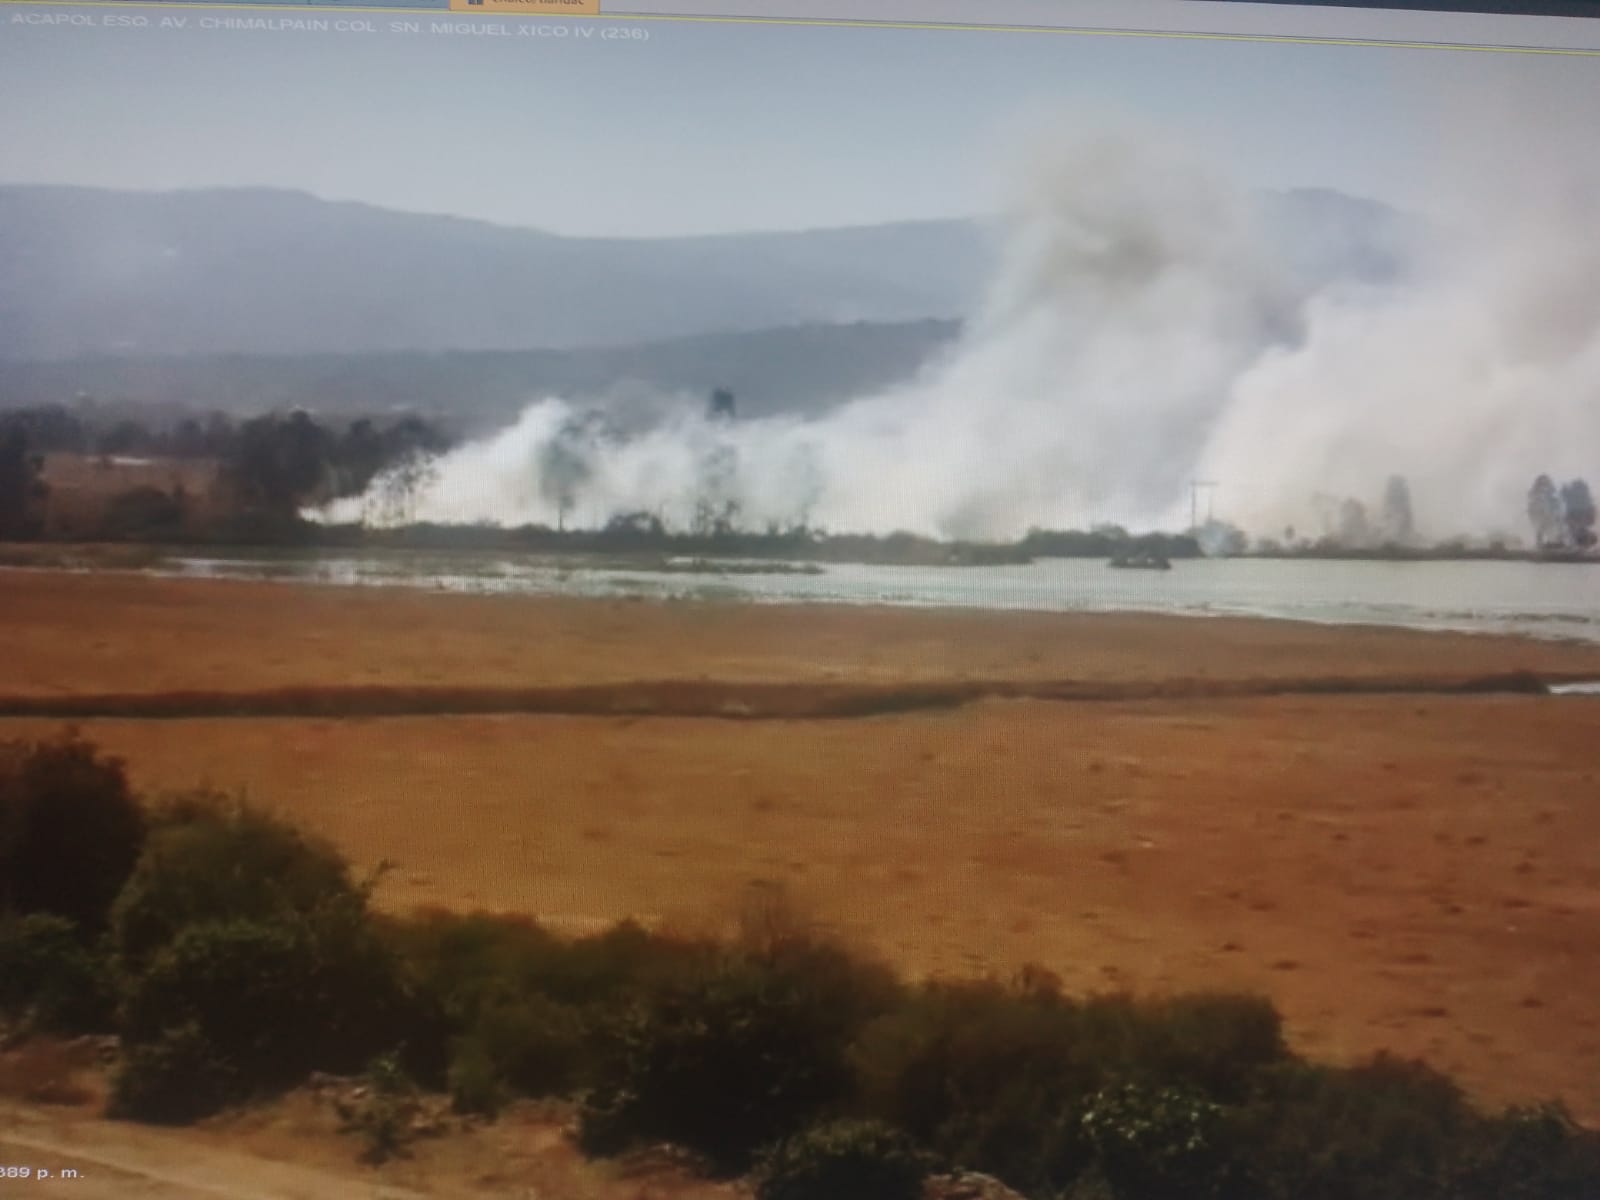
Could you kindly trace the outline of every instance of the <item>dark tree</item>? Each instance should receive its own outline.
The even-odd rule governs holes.
[[[156,439],[143,424],[130,418],[122,420],[99,434],[95,439],[96,452],[102,455],[128,455],[150,452],[154,446]]]
[[[383,437],[369,418],[359,418],[351,423],[340,439],[337,450],[338,476],[337,490],[343,495],[355,495],[364,491],[385,466],[386,452]]]
[[[120,760],[101,756],[93,746],[71,735],[36,744],[0,743],[0,910],[54,913],[92,929],[103,927],[111,905],[131,873],[142,849],[145,831],[144,815],[131,791]]]
[[[1596,543],[1595,525],[1597,516],[1595,500],[1587,482],[1582,479],[1575,479],[1562,487],[1560,495],[1567,537],[1572,545],[1584,549],[1591,547]]]
[[[734,393],[728,389],[719,387],[712,392],[708,408],[708,418],[714,421],[724,420],[731,421],[736,417],[736,401]]]
[[[207,457],[210,452],[207,447],[206,430],[199,420],[193,417],[186,417],[173,429],[169,441],[170,452],[175,458],[194,459]]]
[[[204,428],[204,452],[208,457],[225,458],[232,454],[237,440],[237,430],[233,421],[225,413],[213,412],[207,418]]]
[[[322,498],[331,476],[332,435],[302,410],[287,416],[269,415],[253,419],[241,427],[224,471],[244,506],[283,516],[291,515],[302,505]]]
[[[389,425],[381,427],[371,419],[364,417],[354,420],[330,447],[333,493],[342,496],[360,495],[385,473],[397,473],[407,480],[429,476],[432,457],[450,448],[450,439],[440,430],[421,417],[409,415]]]
[[[560,427],[554,436],[541,450],[539,458],[539,483],[541,495],[556,507],[558,529],[564,529],[568,515],[576,504],[580,490],[593,474],[591,431],[582,420],[569,420]]]
[[[700,536],[725,536],[735,531],[741,506],[737,497],[738,477],[738,456],[735,447],[724,443],[713,446],[702,458],[691,531]]]
[[[1530,488],[1527,504],[1527,513],[1534,530],[1536,544],[1541,547],[1559,544],[1563,539],[1563,503],[1555,484],[1548,475],[1540,474]]]
[[[639,510],[618,514],[611,517],[603,529],[606,533],[614,536],[633,539],[658,540],[666,537],[666,529],[659,516],[651,512]]]
[[[41,511],[48,489],[41,478],[43,463],[41,457],[32,453],[27,430],[20,424],[0,425],[0,539],[24,539],[37,535]]]
[[[19,409],[0,415],[0,431],[18,427],[26,434],[29,444],[36,453],[82,453],[88,448],[88,432],[77,416],[61,405],[46,405],[38,407]]]

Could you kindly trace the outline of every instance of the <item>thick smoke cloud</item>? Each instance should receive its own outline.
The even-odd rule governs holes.
[[[1190,480],[1217,479],[1217,513],[1265,535],[1292,524],[1312,534],[1330,495],[1376,503],[1392,475],[1409,479],[1422,534],[1521,530],[1527,485],[1536,474],[1600,474],[1600,243],[1592,229],[1600,204],[1592,137],[1559,138],[1495,166],[1496,189],[1453,209],[1451,226],[1407,281],[1386,287],[1343,282],[1308,291],[1269,237],[1257,198],[1145,130],[1053,133],[1032,156],[1004,225],[1000,266],[990,294],[956,347],[915,381],[813,418],[712,422],[694,397],[677,418],[625,439],[573,424],[578,415],[559,398],[534,403],[511,429],[444,457],[416,515],[436,521],[557,522],[547,469],[562,438],[587,464],[566,492],[572,520],[597,524],[613,514],[644,509],[683,529],[717,505],[748,529],[803,522],[839,532],[906,530],[946,537],[1011,538],[1031,527],[1081,527],[1108,520],[1138,527],[1186,525]],[[358,501],[328,515],[350,517]]]

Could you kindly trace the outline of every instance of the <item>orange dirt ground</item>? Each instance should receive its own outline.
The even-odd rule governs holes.
[[[725,913],[751,880],[779,880],[820,918],[914,972],[1005,973],[1034,960],[1077,989],[1249,988],[1274,996],[1303,1052],[1341,1060],[1385,1048],[1425,1057],[1492,1102],[1560,1095],[1586,1120],[1600,1119],[1600,860],[1592,849],[1600,822],[1600,699],[1521,696],[1347,696],[1097,703],[992,700],[948,711],[823,722],[537,716],[83,722],[84,733],[125,757],[140,787],[235,786],[327,834],[362,866],[395,862],[379,899],[398,910],[422,903],[526,911],[573,929],[629,915],[693,924]],[[975,678],[1136,680],[1600,670],[1600,648],[1245,621],[551,601],[0,571],[0,695],[355,684],[555,684],[673,678],[817,682]],[[37,735],[56,723],[10,719],[0,737]]]

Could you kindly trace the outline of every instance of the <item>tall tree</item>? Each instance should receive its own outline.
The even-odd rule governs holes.
[[[692,532],[699,536],[724,536],[735,531],[741,506],[738,497],[738,479],[739,463],[737,449],[731,444],[719,443],[714,445],[702,456],[692,522]]]
[[[1527,513],[1535,534],[1536,546],[1543,547],[1560,544],[1564,537],[1564,511],[1561,497],[1552,479],[1547,474],[1540,474],[1530,488],[1527,503]]]
[[[576,505],[581,489],[592,475],[594,469],[591,454],[590,430],[582,420],[573,419],[564,423],[539,452],[539,485],[541,493],[556,509],[558,529],[564,530],[568,516]]]
[[[1584,549],[1594,546],[1596,542],[1595,526],[1597,515],[1595,500],[1587,482],[1582,479],[1576,479],[1561,487],[1561,499],[1567,538],[1572,545]]]
[[[241,501],[248,506],[280,515],[291,515],[302,505],[320,500],[331,477],[332,435],[305,412],[298,410],[285,418],[276,414],[255,418],[241,426],[225,470]]]

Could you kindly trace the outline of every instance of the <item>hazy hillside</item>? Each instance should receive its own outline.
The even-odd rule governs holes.
[[[330,412],[408,408],[449,414],[468,426],[502,421],[533,399],[552,394],[626,413],[672,396],[732,387],[745,414],[816,410],[905,380],[952,338],[980,298],[993,256],[990,234],[974,221],[917,222],[837,230],[653,240],[576,239],[476,222],[325,202],[300,193],[247,189],[158,194],[0,186],[0,406],[67,402],[84,393],[105,404],[243,412],[299,406]],[[1263,195],[1263,229],[1287,265],[1312,285],[1343,278],[1381,281],[1395,276],[1419,224],[1380,204],[1323,189]]]
[[[816,326],[708,335],[630,347],[565,350],[294,356],[244,355],[169,357],[100,357],[38,363],[0,362],[0,407],[69,402],[84,393],[104,407],[135,406],[142,410],[228,410],[239,412],[305,407],[324,412],[379,412],[401,407],[451,415],[460,426],[494,425],[533,400],[551,393],[582,402],[597,402],[620,414],[642,409],[663,393],[705,396],[714,386],[734,389],[742,415],[819,409],[905,380],[959,332],[958,322]]]
[[[633,344],[700,334],[806,324],[953,318],[968,312],[986,273],[987,252],[978,226],[959,220],[805,232],[642,240],[569,238],[454,218],[406,214],[358,204],[325,202],[301,193],[255,189],[141,193],[76,188],[0,186],[0,357],[39,359],[85,354],[306,353],[556,348]]]
[[[547,349],[631,345],[705,334],[807,325],[952,319],[970,314],[993,262],[991,236],[976,222],[952,220],[800,232],[639,240],[570,238],[449,217],[416,215],[263,188],[144,193],[59,187],[0,186],[0,358],[39,360],[83,355],[294,354]],[[1407,220],[1382,205],[1323,189],[1264,196],[1266,232],[1288,262],[1316,281],[1339,276],[1382,277],[1392,273]]]

